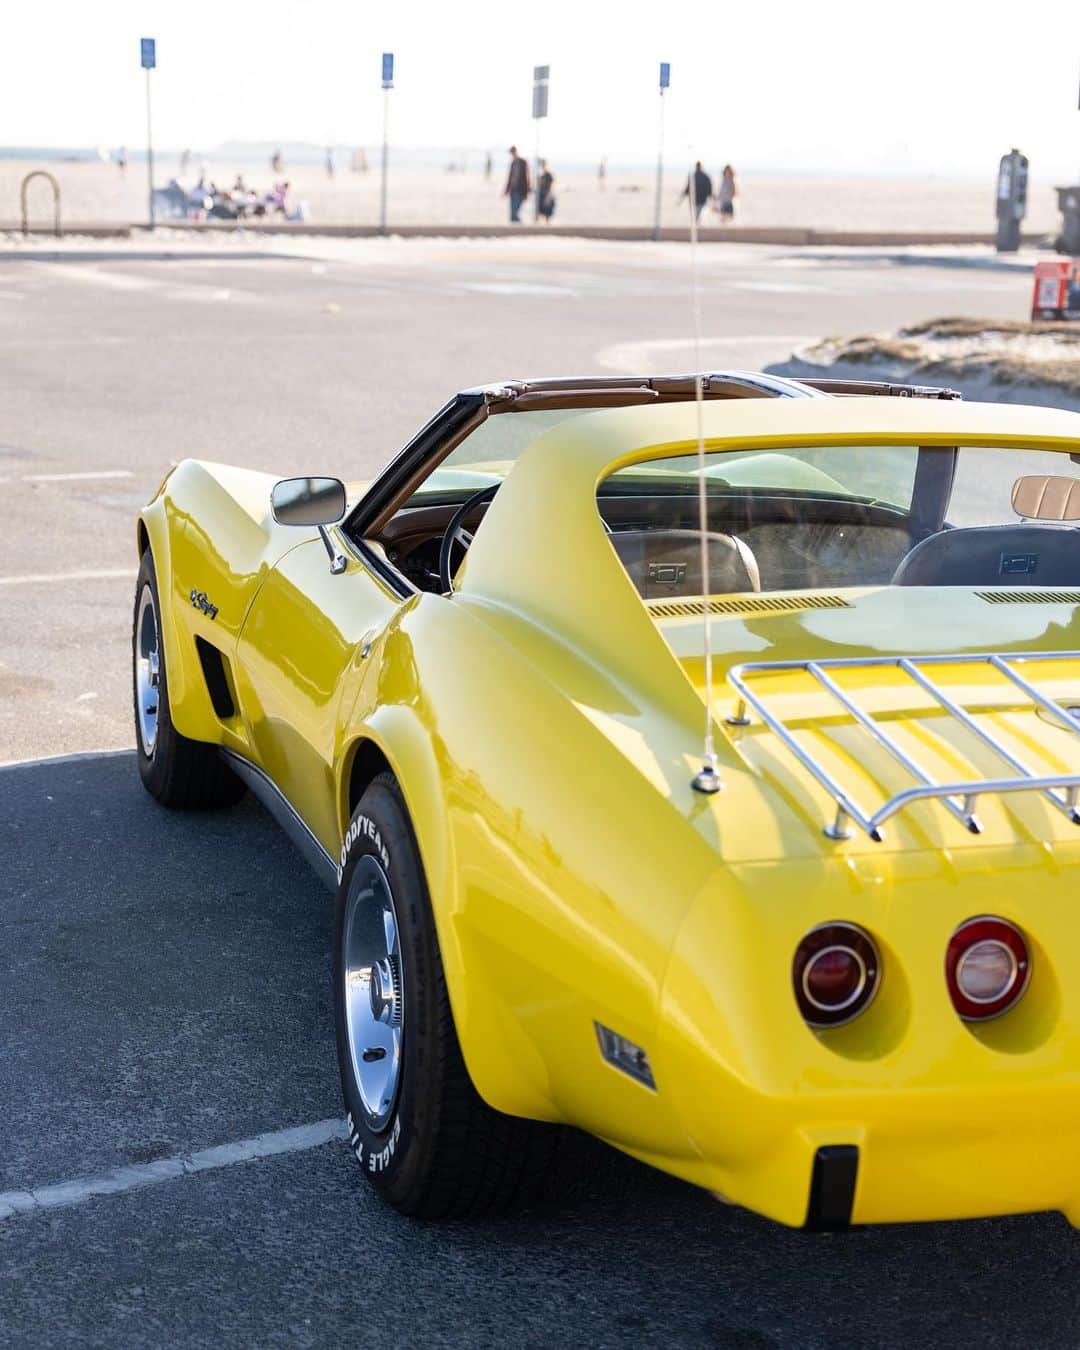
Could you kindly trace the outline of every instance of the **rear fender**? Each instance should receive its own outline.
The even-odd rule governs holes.
[[[543,1120],[560,1120],[561,1114],[539,1085],[548,1078],[534,1046],[506,1013],[481,962],[466,960],[456,917],[460,909],[455,852],[446,792],[446,782],[433,749],[430,729],[424,726],[411,706],[385,703],[375,710],[344,754],[341,789],[343,836],[348,827],[349,782],[355,756],[366,742],[377,746],[399,784],[411,821],[431,899],[446,981],[457,1034],[470,1078],[483,1099],[494,1108],[508,1114]],[[340,867],[344,857],[344,847],[337,861]]]

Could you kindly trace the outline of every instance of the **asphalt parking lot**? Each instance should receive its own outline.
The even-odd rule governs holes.
[[[1080,1240],[1059,1215],[811,1235],[784,1230],[639,1165],[582,1136],[568,1138],[542,1208],[485,1223],[421,1224],[402,1219],[372,1198],[344,1141],[251,1161],[233,1161],[140,1188],[0,1217],[0,1343],[7,1345],[442,1345],[679,1345],[712,1347],[1075,1344]],[[249,803],[217,815],[164,813],[141,791],[129,753],[0,770],[0,815],[5,871],[0,953],[0,1197],[21,1187],[101,1175],[336,1116],[339,1108],[329,1003],[329,900],[260,809]]]
[[[0,1346],[313,1345],[684,1345],[712,1347],[1077,1344],[1080,1240],[1060,1215],[810,1235],[784,1230],[653,1172],[584,1137],[569,1135],[541,1208],[493,1222],[428,1225],[404,1220],[372,1199],[342,1139],[329,1001],[329,899],[261,809],[249,801],[223,814],[168,814],[141,792],[131,753],[128,662],[135,512],[175,459],[191,454],[280,471],[370,475],[454,388],[509,376],[692,366],[684,250],[519,241],[514,246],[369,242],[371,247],[309,240],[280,254],[269,246],[80,248],[55,261],[42,250],[0,250],[0,689],[0,941]],[[705,360],[711,365],[763,365],[784,357],[798,337],[871,330],[944,313],[1024,314],[1028,280],[1008,273],[824,259],[730,246],[705,260]]]

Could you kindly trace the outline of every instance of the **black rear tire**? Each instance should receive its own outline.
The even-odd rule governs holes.
[[[244,794],[246,787],[228,768],[215,745],[189,739],[175,729],[171,717],[159,595],[153,558],[148,548],[142,556],[136,585],[133,624],[133,691],[136,749],[140,778],[147,791],[163,806],[188,809],[210,809],[234,805]],[[155,690],[140,689],[140,661],[148,662],[151,626],[157,665]],[[147,717],[147,710],[155,692],[157,705]],[[154,719],[152,736],[147,732],[150,716]]]
[[[352,1146],[368,1182],[393,1206],[406,1215],[433,1218],[496,1213],[537,1199],[542,1191],[561,1131],[557,1126],[509,1116],[490,1108],[477,1093],[465,1066],[452,1015],[428,891],[411,825],[395,779],[389,773],[379,775],[365,792],[350,823],[336,905],[334,947],[334,985],[339,1065]],[[401,1000],[400,1066],[393,1094],[388,1093],[385,1119],[373,1121],[358,1082],[345,1005],[350,983],[346,963],[346,927],[358,905],[374,903],[371,876],[389,897],[396,923],[398,952],[393,985]],[[361,1006],[367,999],[371,977],[352,969],[352,982],[359,980]]]

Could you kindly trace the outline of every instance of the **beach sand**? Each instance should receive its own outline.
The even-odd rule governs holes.
[[[988,173],[985,182],[933,177],[786,177],[748,172],[740,174],[736,221],[740,226],[790,226],[839,230],[970,231],[994,231],[994,174]],[[0,160],[0,223],[19,220],[19,184],[26,174],[39,167],[53,174],[60,183],[62,217],[64,224],[145,222],[147,212],[146,165],[136,160],[123,172],[111,163]],[[480,171],[444,172],[394,166],[391,159],[388,196],[389,224],[488,225],[505,223],[508,213],[502,190],[504,166],[498,161],[489,183]],[[600,190],[594,174],[576,169],[563,174],[555,163],[556,222],[563,225],[647,226],[653,223],[655,172],[609,172],[605,190]],[[370,155],[371,169],[363,174],[341,170],[331,179],[322,167],[308,164],[284,168],[295,198],[305,203],[311,223],[374,224],[378,222],[379,178],[376,156]],[[1025,230],[1057,233],[1060,224],[1053,184],[1032,181]],[[212,160],[206,165],[209,179],[230,187],[239,171],[256,190],[268,190],[275,177],[268,164]],[[663,196],[663,224],[684,225],[688,211],[677,199],[685,176],[668,167]],[[38,179],[30,186],[30,220],[46,224],[51,218],[51,196],[47,183]],[[177,156],[168,153],[158,159],[156,181],[162,187],[178,169]],[[707,210],[702,221],[715,226],[720,217]],[[200,165],[196,158],[186,181],[193,184]]]

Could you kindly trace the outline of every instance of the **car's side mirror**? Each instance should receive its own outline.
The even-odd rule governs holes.
[[[325,526],[338,523],[346,512],[346,492],[344,484],[339,479],[328,477],[300,477],[282,480],[276,483],[271,494],[271,506],[274,518],[279,524],[291,526]]]
[[[346,510],[346,488],[339,479],[328,477],[308,477],[279,480],[271,491],[271,508],[275,522],[288,526],[316,527],[330,559],[330,572],[336,576],[347,569],[347,560],[335,545],[326,527],[341,522]]]

